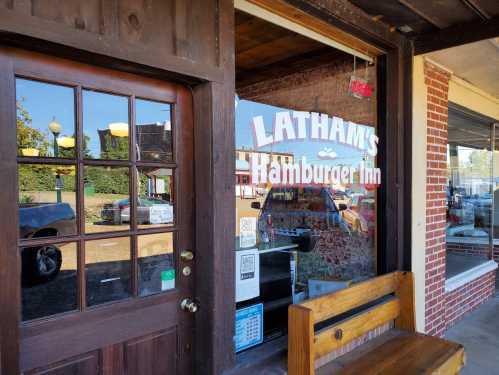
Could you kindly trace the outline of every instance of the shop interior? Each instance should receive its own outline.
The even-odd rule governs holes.
[[[245,12],[235,10],[236,40],[235,46],[236,78],[235,119],[236,123],[236,193],[236,352],[242,352],[259,344],[272,341],[275,347],[286,347],[287,309],[290,304],[339,289],[377,275],[377,211],[376,156],[368,146],[368,139],[375,140],[377,120],[376,107],[376,60],[361,54],[356,56]],[[317,174],[311,184],[296,179],[302,177],[307,165],[317,167]],[[351,125],[367,143],[348,144],[348,130]],[[240,322],[248,322],[248,316],[254,316],[252,338],[239,338],[248,327]],[[293,180],[285,172],[286,166],[302,167]],[[365,91],[357,92],[351,86],[356,77],[364,87]],[[334,179],[334,172],[349,168],[345,179]],[[260,165],[260,175],[255,175],[255,165]]]

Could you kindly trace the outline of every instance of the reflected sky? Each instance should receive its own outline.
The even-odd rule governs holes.
[[[44,83],[18,78],[16,81],[16,98],[18,105],[27,111],[32,121],[31,127],[39,130],[46,138],[46,141],[53,142],[53,136],[48,129],[48,125],[54,118],[62,125],[61,136],[74,136],[75,132],[75,109],[74,89],[69,87]],[[53,151],[51,147],[48,149],[49,156],[53,156]]]
[[[27,112],[32,120],[31,126],[41,132],[48,143],[53,142],[53,137],[48,128],[48,124],[55,118],[57,122],[61,124],[62,128],[60,136],[75,136],[75,90],[70,87],[40,82],[21,78],[16,78],[16,100]],[[128,98],[89,90],[83,90],[83,111],[84,133],[91,138],[87,141],[87,148],[93,157],[98,158],[100,153],[100,142],[97,130],[107,130],[110,122],[120,122],[129,123],[128,114]],[[136,122],[139,126],[143,124],[161,124],[171,121],[171,110],[169,104],[137,99],[136,104]],[[49,147],[48,152],[49,156],[53,156],[53,148]]]
[[[361,162],[366,155],[366,153],[345,145],[341,145],[335,142],[322,142],[308,139],[304,141],[295,140],[291,141],[286,141],[270,146],[265,146],[258,149],[258,151],[268,151],[288,153],[294,154],[296,162],[303,156],[307,157],[307,162],[316,162],[320,161],[322,164],[339,165],[355,165]],[[260,103],[246,100],[242,100],[236,99],[235,120],[236,118],[236,149],[254,149],[254,137],[252,123],[253,117],[259,116],[263,116],[266,131],[271,133],[276,112],[289,111],[293,110]],[[332,148],[338,156],[333,160],[322,160],[318,158],[318,152],[326,147]],[[373,132],[375,129],[369,126],[365,126],[368,132]],[[331,116],[335,114],[328,114]]]

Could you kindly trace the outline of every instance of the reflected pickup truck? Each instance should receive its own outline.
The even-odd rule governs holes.
[[[68,203],[27,203],[19,205],[19,218],[20,238],[25,239],[62,236],[75,233],[76,225],[75,212]],[[61,252],[58,246],[51,244],[39,246],[23,248],[21,253],[22,263],[22,281],[24,286],[31,286],[49,281],[56,277],[61,267],[62,261],[62,257]]]

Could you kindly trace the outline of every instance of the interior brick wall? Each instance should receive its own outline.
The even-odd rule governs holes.
[[[426,248],[425,261],[426,265],[425,282],[425,290],[426,300],[425,311],[426,325],[425,329],[428,334],[442,336],[446,326],[445,317],[445,270],[446,247],[445,243],[446,209],[447,201],[446,192],[448,124],[448,85],[451,74],[425,61],[424,71],[427,90],[427,177],[426,186],[427,190],[426,197]]]
[[[329,63],[279,77],[262,81],[236,90],[240,98],[259,102],[279,107],[304,111],[312,111],[337,116],[356,123],[373,126],[376,124],[376,70],[374,65],[368,66],[367,71],[364,64],[357,63],[356,76],[362,78],[367,77],[369,83],[373,88],[372,99],[359,99],[350,95],[348,90],[351,77],[353,73],[353,59],[341,57]]]

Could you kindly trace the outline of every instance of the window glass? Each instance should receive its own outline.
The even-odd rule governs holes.
[[[492,210],[494,201],[493,182],[493,165],[491,147],[492,128],[490,123],[456,109],[450,108],[448,120],[447,173],[446,197],[447,195],[446,226],[446,276],[450,278],[475,266],[487,260],[491,245],[490,240],[493,234],[492,224],[493,220]],[[429,178],[438,179],[437,175]]]
[[[137,160],[142,161],[160,161],[165,162],[172,161],[172,136],[171,113],[171,105],[148,100],[136,99],[136,134]]]
[[[87,241],[85,243],[85,262],[86,284],[86,296],[87,306],[91,306],[102,303],[109,302],[126,298],[131,295],[131,262],[130,237],[120,237],[107,239]]]
[[[46,244],[41,246],[21,248],[21,254],[22,266],[21,270],[22,288],[22,320],[30,320],[77,309],[77,247],[75,243],[64,243],[62,244]]]
[[[39,82],[16,77],[17,140],[18,156],[75,158],[75,122],[74,89],[64,86]]]
[[[173,233],[162,233],[160,234],[142,235],[138,237],[138,253],[139,275],[139,295],[144,296],[157,293],[171,289],[175,287],[175,275],[173,245]]]
[[[137,216],[137,223],[139,228],[143,228],[167,226],[173,225],[174,221],[173,188],[173,169],[154,167],[138,167],[138,193]]]
[[[306,71],[288,72],[286,77],[261,76],[261,82],[241,86],[235,99],[236,145],[235,160],[236,240],[236,310],[262,302],[264,340],[284,334],[287,328],[287,305],[343,288],[376,275],[377,188],[381,182],[381,172],[376,163],[379,139],[377,135],[375,105],[367,93],[376,89],[375,66],[361,63],[369,90],[360,98],[349,93],[349,84],[352,77],[351,59],[335,62]]]
[[[125,160],[129,158],[129,101],[127,97],[120,96],[87,90],[83,90],[83,130],[84,134],[82,155],[86,158],[95,159],[106,159]]]
[[[76,165],[21,164],[18,169],[19,203],[19,218],[20,238],[25,239],[44,237],[63,236],[76,234]]]
[[[94,166],[86,166],[84,173],[84,197],[85,229],[86,233],[105,232],[109,231],[126,230],[130,229],[130,220],[131,214],[129,186],[129,168],[124,167]]]

